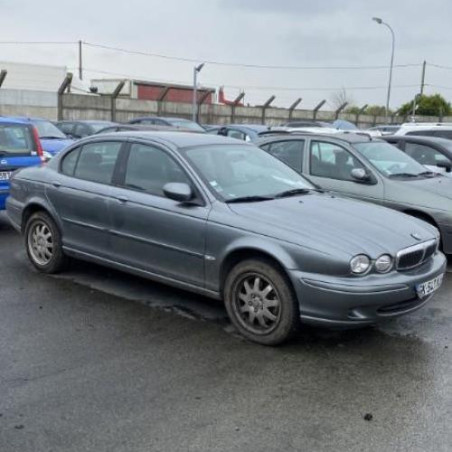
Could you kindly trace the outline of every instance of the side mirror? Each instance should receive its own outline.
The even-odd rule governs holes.
[[[351,172],[351,177],[358,182],[363,182],[365,183],[370,182],[371,179],[369,175],[365,169],[361,168],[353,168]]]
[[[193,193],[192,188],[188,184],[184,183],[166,183],[163,188],[163,192],[166,197],[173,200],[181,202],[187,202],[193,199]]]
[[[437,167],[445,169],[446,173],[450,173],[452,170],[452,164],[449,162],[441,162],[436,164]]]
[[[224,136],[227,136],[227,129],[225,128],[221,128],[220,130],[219,128],[218,135]]]

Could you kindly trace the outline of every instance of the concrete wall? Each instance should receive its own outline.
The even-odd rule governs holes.
[[[19,90],[13,89],[0,89],[0,116],[30,116],[47,118],[53,120],[57,120],[57,94],[53,92],[45,91]]]
[[[289,109],[279,108],[266,108],[265,113],[261,107],[234,107],[227,105],[212,104],[199,106],[199,122],[206,124],[246,123],[251,124],[261,124],[263,120],[269,125],[278,125],[289,120],[312,119],[314,115],[312,110],[294,110],[291,115]],[[58,97],[56,93],[36,91],[14,90],[0,89],[0,115],[22,115],[42,117],[54,120],[58,118]],[[116,121],[125,122],[135,117],[144,116],[172,116],[191,119],[192,113],[191,105],[184,103],[164,102],[119,98],[116,101]],[[112,116],[113,101],[109,96],[66,94],[62,96],[60,107],[63,119],[99,119],[110,120]],[[386,123],[386,118],[380,117],[341,113],[339,118],[348,120],[357,124],[363,128]],[[316,116],[318,120],[330,121],[335,119],[335,112],[319,110]],[[437,117],[417,117],[418,122],[437,122],[441,119]],[[404,122],[408,118],[396,117],[393,122]],[[443,117],[443,122],[452,122],[452,117]]]

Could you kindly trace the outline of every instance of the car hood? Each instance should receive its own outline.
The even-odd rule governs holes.
[[[452,200],[452,178],[442,175],[431,178],[412,180],[400,180],[390,179],[387,185],[386,197],[389,199],[406,201],[408,203],[422,205],[431,208],[437,208],[441,210],[450,210],[451,205],[444,205],[445,199]]]
[[[74,142],[74,140],[68,139],[40,139],[43,150],[53,155],[57,154],[61,151],[66,147],[70,145]]]
[[[322,250],[329,255],[334,250],[353,255],[364,253],[374,257],[384,253],[394,254],[399,250],[437,237],[438,233],[434,227],[420,220],[390,209],[359,201],[351,200],[326,194],[310,194],[302,196],[254,203],[229,204],[230,208],[243,219],[251,222],[250,230],[272,237],[303,246]],[[413,234],[422,237],[420,241],[413,237]]]

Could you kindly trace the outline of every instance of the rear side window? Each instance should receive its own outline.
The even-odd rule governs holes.
[[[34,143],[31,131],[29,127],[25,125],[11,124],[0,124],[0,155],[30,155],[35,152]]]
[[[304,140],[289,140],[287,141],[281,141],[272,143],[269,148],[265,149],[272,155],[285,163],[295,170],[299,172],[302,170],[302,165],[304,150]]]
[[[75,167],[74,176],[81,179],[106,184],[111,184],[115,166],[122,143],[118,142],[101,142],[88,144],[82,147]],[[70,167],[70,161],[67,166]]]
[[[436,130],[434,134],[434,136],[440,137],[448,139],[452,139],[452,131],[450,130]]]

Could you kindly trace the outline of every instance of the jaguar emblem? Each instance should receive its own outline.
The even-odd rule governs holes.
[[[7,161],[3,159],[4,160],[0,160],[0,164],[2,165],[6,165],[7,163]]]
[[[418,241],[422,240],[422,237],[417,233],[412,233],[411,235],[414,239]]]

